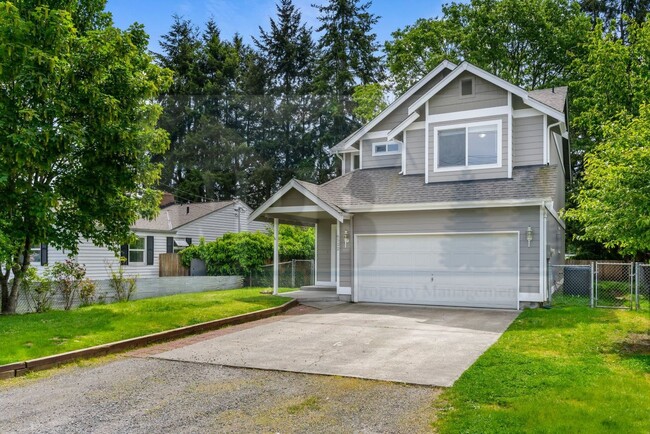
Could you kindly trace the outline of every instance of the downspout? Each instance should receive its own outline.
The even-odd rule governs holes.
[[[551,132],[551,128],[553,128],[560,125],[561,123],[562,122],[557,122],[555,123],[547,126],[547,132],[546,137],[547,143],[544,144],[544,146],[548,146],[547,161],[544,162],[544,164],[549,165],[550,163],[550,150]]]

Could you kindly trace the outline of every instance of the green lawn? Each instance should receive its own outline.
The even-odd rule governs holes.
[[[8,316],[0,316],[0,364],[26,360],[116,341],[208,321],[278,306],[288,301],[286,298],[260,294],[261,288],[247,288],[243,289],[184,294],[112,304],[91,306],[69,311],[52,311],[45,313]]]
[[[579,433],[619,432],[632,433],[650,433],[650,313],[579,307],[564,307],[547,310],[525,310],[496,344],[485,353],[453,386],[442,394],[438,403],[439,413],[435,427],[442,433],[490,433],[517,432],[550,433],[564,432]]]

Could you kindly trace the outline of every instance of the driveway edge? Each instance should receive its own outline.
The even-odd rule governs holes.
[[[102,356],[142,347],[161,341],[171,340],[190,335],[217,329],[227,326],[236,325],[271,317],[283,313],[300,304],[297,300],[293,299],[279,306],[262,310],[192,325],[110,343],[26,361],[0,365],[0,380],[24,375],[29,372],[48,369],[77,360]]]

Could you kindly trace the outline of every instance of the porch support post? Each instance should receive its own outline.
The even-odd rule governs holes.
[[[279,279],[279,233],[278,235],[279,222],[278,218],[274,218],[274,240],[273,263],[273,295],[278,295]]]

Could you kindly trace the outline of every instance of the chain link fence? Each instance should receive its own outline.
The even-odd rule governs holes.
[[[549,304],[552,306],[593,306],[594,286],[593,278],[594,274],[592,265],[553,265],[549,267]]]
[[[650,265],[646,264],[599,262],[594,262],[588,265],[549,265],[548,284],[548,305],[553,306],[586,306],[602,308],[650,310]]]
[[[647,311],[650,310],[650,264],[636,264],[635,295],[636,293],[635,302],[637,310],[643,310]]]
[[[279,287],[290,288],[299,288],[303,286],[315,285],[315,273],[314,260],[293,260],[279,263]],[[273,287],[273,264],[262,266],[262,269],[251,273],[249,281],[250,286],[257,287]]]
[[[595,307],[630,309],[634,307],[634,301],[635,297],[634,290],[634,264],[630,263],[605,263],[597,262],[595,270],[596,274],[595,303]]]

